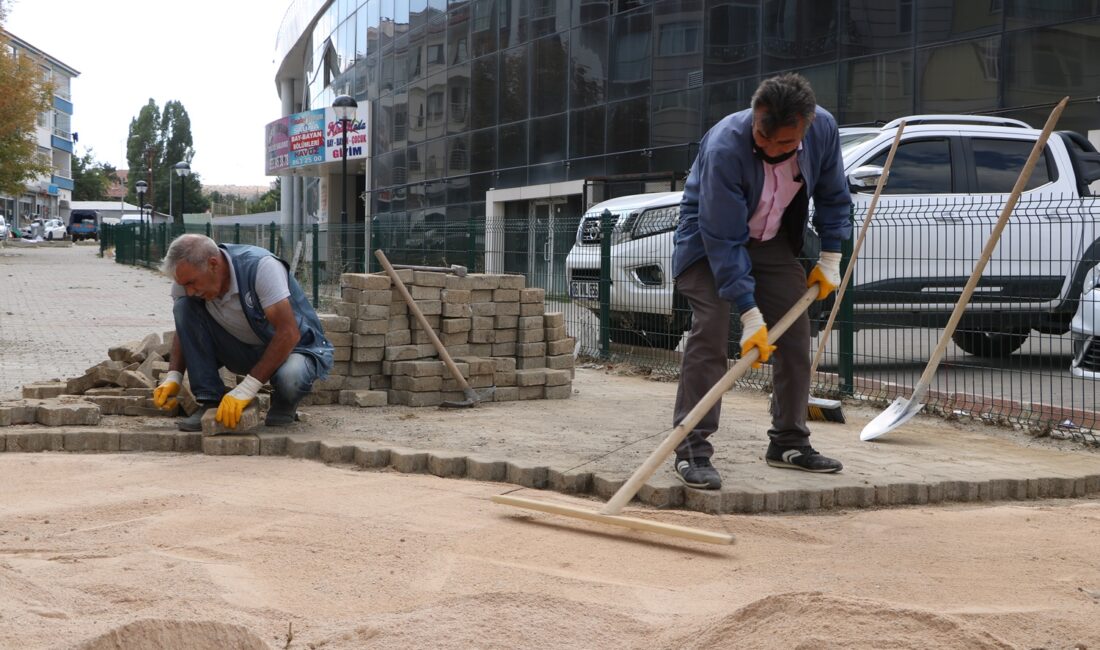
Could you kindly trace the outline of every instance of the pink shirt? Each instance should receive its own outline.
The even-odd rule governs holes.
[[[803,180],[794,180],[800,177],[796,154],[776,166],[762,161],[764,173],[764,184],[758,205],[748,222],[750,237],[762,241],[770,240],[776,235],[781,225],[782,215],[803,184]]]

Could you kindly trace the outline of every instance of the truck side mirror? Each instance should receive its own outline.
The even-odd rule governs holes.
[[[876,186],[879,179],[883,172],[883,168],[876,165],[865,165],[857,168],[848,175],[848,182],[852,191],[859,192],[869,190],[873,190]]]

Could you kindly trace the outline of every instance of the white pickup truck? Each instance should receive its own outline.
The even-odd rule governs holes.
[[[861,252],[851,290],[858,328],[941,327],[946,323],[1039,132],[1019,120],[961,115],[909,116],[889,178]],[[1074,132],[1059,132],[1051,138],[982,277],[953,341],[968,353],[989,357],[1007,356],[1023,345],[1032,330],[1061,334],[1069,330],[1087,274],[1100,263],[1100,199],[1089,186],[1100,179],[1100,156],[1086,138]],[[598,313],[601,214],[609,209],[615,224],[612,245],[610,308],[613,341],[674,350],[690,323],[690,311],[674,289],[669,269],[681,192],[624,196],[591,207],[582,218],[566,266],[571,298]],[[877,129],[841,130],[842,153],[859,224],[866,211],[900,119]],[[808,232],[806,257],[816,258],[816,237]]]

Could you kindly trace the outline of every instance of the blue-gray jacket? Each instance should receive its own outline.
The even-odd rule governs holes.
[[[234,244],[219,244],[231,260],[236,274],[241,303],[249,325],[265,346],[269,344],[275,333],[275,327],[267,320],[256,292],[256,275],[260,260],[268,256],[274,256],[271,252],[255,246]],[[318,379],[326,378],[333,365],[333,347],[324,335],[322,326],[317,315],[300,286],[292,275],[286,262],[276,257],[288,271],[289,301],[296,318],[300,333],[300,339],[293,352],[309,355],[317,361]]]
[[[710,129],[700,142],[700,148],[685,185],[672,260],[672,271],[674,278],[704,256],[709,260],[720,298],[735,304],[742,312],[756,305],[753,296],[755,282],[750,274],[751,264],[745,245],[749,238],[748,221],[758,205],[764,184],[763,164],[752,152],[752,109],[747,109],[727,116]],[[817,107],[816,116],[803,140],[797,161],[807,195],[814,200],[814,227],[821,239],[822,251],[839,251],[841,242],[851,237],[850,199],[841,156],[837,126],[833,116],[821,107]],[[804,217],[799,233],[806,228]]]

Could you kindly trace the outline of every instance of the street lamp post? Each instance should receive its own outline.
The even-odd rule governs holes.
[[[185,191],[184,181],[185,177],[189,176],[191,172],[190,164],[185,161],[180,161],[173,166],[176,173],[180,178],[180,209],[179,218],[176,222],[176,225],[182,227],[184,224],[184,216],[185,202],[184,189]]]
[[[142,180],[135,181],[135,189],[138,199],[139,213],[140,217],[139,222],[144,223],[144,213],[143,209],[144,197],[148,187],[146,181]]]
[[[342,172],[342,182],[341,186],[342,194],[341,224],[344,229],[344,242],[345,260],[349,258],[351,235],[347,214],[347,139],[348,121],[354,121],[356,116],[357,104],[356,100],[347,94],[336,97],[333,103],[334,112],[342,125],[342,143],[341,150]],[[358,259],[354,264],[355,268],[349,270],[358,271]]]

